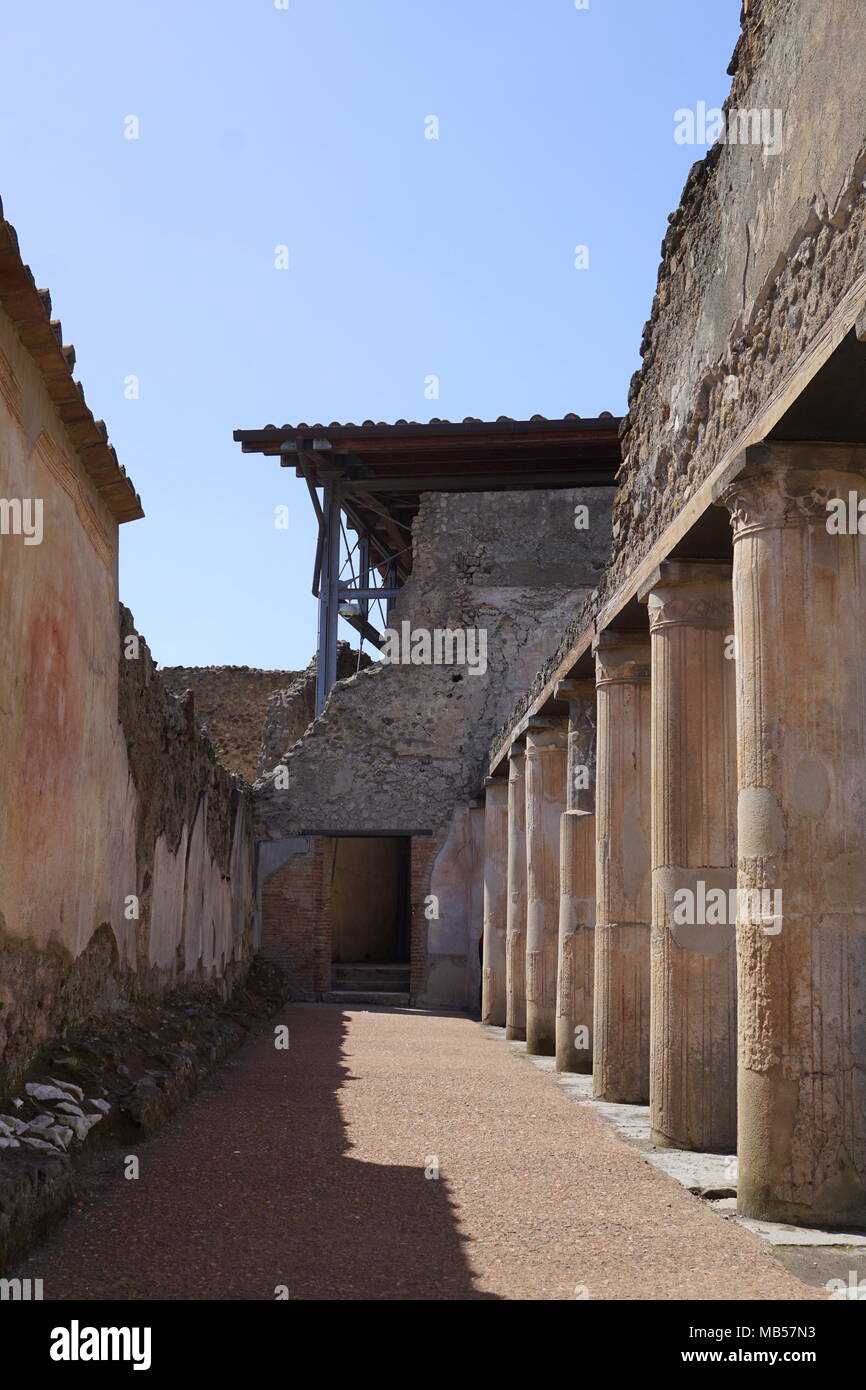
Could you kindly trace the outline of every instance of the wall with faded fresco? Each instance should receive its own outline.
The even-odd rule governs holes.
[[[0,1087],[16,1075],[43,1042],[70,1023],[136,993],[160,990],[181,982],[231,978],[245,963],[251,948],[253,892],[249,805],[244,785],[220,766],[184,706],[165,691],[127,613],[119,615],[117,581],[118,522],[97,490],[51,400],[43,371],[6,313],[0,309]]]

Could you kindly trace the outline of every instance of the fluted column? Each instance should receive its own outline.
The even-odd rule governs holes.
[[[650,971],[651,876],[650,871],[650,635],[605,631],[596,638],[597,736],[596,799],[597,884],[594,1007],[593,1088],[595,1097],[614,1102],[645,1103],[649,1100]]]
[[[866,642],[866,536],[858,531],[858,500],[866,498],[866,448],[841,445],[779,444],[749,448],[744,471],[723,495],[733,519],[738,747],[739,1210],[749,1216],[787,1222],[851,1227],[866,1224]]]
[[[504,1027],[506,1020],[506,937],[508,814],[508,782],[505,777],[485,779],[485,829],[483,887],[483,941],[481,1022]]]
[[[527,941],[526,964],[526,1050],[532,1054],[554,1055],[556,1039],[556,980],[558,951],[560,819],[566,803],[567,758],[567,723],[562,718],[538,716],[531,719],[526,734]]]
[[[511,1040],[526,1040],[526,881],[525,750],[522,744],[514,744],[509,752],[506,952],[506,1037]]]
[[[469,923],[468,938],[469,949],[468,968],[469,981],[468,992],[473,1008],[481,1009],[483,954],[483,919],[485,823],[486,813],[484,804],[474,798],[469,804],[469,815],[471,854],[471,872],[466,903]]]
[[[569,702],[566,809],[560,823],[560,880],[556,1036],[556,1070],[588,1073],[592,1070],[593,984],[595,940],[595,746],[596,724],[594,680],[567,680],[556,684],[555,697]]]
[[[732,890],[736,888],[736,706],[731,567],[723,563],[670,561],[663,563],[643,589],[648,602],[652,655],[652,879],[650,1101],[652,1140],[658,1145],[705,1151],[733,1152],[736,1144],[736,950]]]

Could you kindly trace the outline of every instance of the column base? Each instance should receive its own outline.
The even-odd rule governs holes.
[[[778,1068],[763,1074],[740,1067],[738,1093],[741,1121],[738,1151],[738,1214],[756,1219],[800,1226],[859,1231],[866,1231],[866,1177],[855,1168],[843,1139],[834,1132],[824,1146],[820,1166],[812,1161],[819,1118],[812,1114],[809,1127],[797,1121],[799,1090],[809,1093],[809,1077],[799,1081],[781,1076]]]
[[[576,1048],[573,1041],[574,1031],[570,1017],[557,1019],[556,1060],[555,1071],[591,1074],[592,1070],[592,1054],[590,1050]]]
[[[654,1147],[689,1152],[728,1155],[735,1156],[737,1150],[729,1144],[721,1144],[714,1140],[709,1140],[705,1143],[668,1135],[651,1128],[650,1135],[650,1142]]]
[[[611,1087],[605,1088],[594,1085],[592,1099],[608,1103],[638,1105],[646,1105],[650,1102],[647,1092],[637,1093]]]

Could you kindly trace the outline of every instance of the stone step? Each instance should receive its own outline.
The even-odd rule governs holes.
[[[357,962],[350,961],[346,962],[332,962],[332,969],[336,971],[354,970],[363,971],[371,971],[393,973],[399,973],[408,971],[410,967],[408,961],[396,962],[371,962],[365,961]]]
[[[333,965],[331,980],[333,986],[338,989],[408,991],[410,979],[409,966],[384,967],[349,964],[349,965]]]
[[[322,993],[321,998],[322,1002],[334,1003],[346,1005],[374,1005],[396,1007],[408,1007],[410,997],[408,992],[365,990],[331,990]]]
[[[332,985],[331,992],[344,996],[350,994],[358,997],[362,996],[383,995],[389,996],[398,995],[408,995],[410,990],[390,987],[385,988],[374,985],[339,983]]]

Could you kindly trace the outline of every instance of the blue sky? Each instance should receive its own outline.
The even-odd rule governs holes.
[[[579,414],[621,413],[655,287],[660,243],[691,163],[705,152],[673,141],[675,109],[723,103],[731,82],[725,71],[739,31],[739,0],[591,0],[584,11],[569,0],[287,0],[143,0],[7,2],[4,11],[4,76],[0,91],[0,195],[39,285],[49,287],[87,395],[142,496],[147,518],[121,527],[121,593],[160,663],[301,668],[314,650],[316,613],[310,590],[315,534],[305,486],[273,460],[241,455],[231,430],[277,423]],[[274,528],[274,507],[291,509],[289,530]],[[424,399],[425,379],[439,376],[440,399]],[[578,244],[589,249],[588,269],[573,266]],[[427,117],[438,117],[439,139],[424,138]],[[129,115],[139,120],[139,139],[124,138]],[[288,246],[289,269],[274,266],[279,246]],[[130,376],[139,378],[139,399],[126,399]]]

